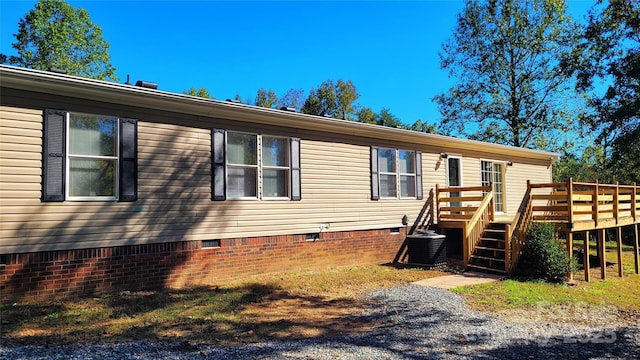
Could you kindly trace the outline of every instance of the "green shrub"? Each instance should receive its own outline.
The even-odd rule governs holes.
[[[555,230],[553,224],[545,223],[533,223],[526,234],[526,241],[522,248],[522,252],[514,275],[546,280],[552,282],[563,282],[568,274],[577,270],[577,263],[573,257],[570,258],[566,250],[560,248],[554,236]]]

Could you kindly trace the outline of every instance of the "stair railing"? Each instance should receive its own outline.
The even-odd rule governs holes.
[[[463,258],[465,267],[467,266],[470,257],[473,253],[482,236],[483,232],[494,219],[493,203],[494,199],[494,192],[491,190],[485,194],[483,199],[471,219],[464,224],[463,231],[463,247],[464,253]]]
[[[533,220],[533,210],[531,192],[531,185],[529,180],[527,180],[527,190],[515,215],[514,215],[512,223],[506,226],[505,237],[505,270],[507,273],[511,273],[517,265],[520,255],[522,246],[524,245],[526,232]]]

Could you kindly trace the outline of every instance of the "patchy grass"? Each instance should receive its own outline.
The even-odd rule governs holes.
[[[371,329],[377,324],[363,321],[358,317],[364,305],[358,296],[375,288],[402,285],[425,278],[446,275],[442,272],[413,269],[400,269],[384,266],[369,266],[261,276],[233,282],[221,286],[147,292],[129,292],[96,298],[85,298],[46,303],[20,303],[0,306],[0,334],[5,341],[34,344],[88,343],[145,339],[157,340],[174,339],[198,343],[229,344],[275,339],[289,339],[357,333]]]
[[[617,277],[617,264],[609,263],[607,269],[607,277],[605,281],[600,280],[600,269],[591,268],[591,283],[579,280],[573,285],[561,284],[552,284],[539,281],[530,281],[515,279],[508,279],[503,281],[453,289],[457,293],[465,297],[469,306],[476,310],[494,312],[508,316],[512,315],[526,317],[533,321],[539,319],[531,316],[532,312],[539,314],[544,307],[546,315],[554,316],[555,320],[590,322],[601,325],[603,321],[621,320],[628,323],[637,324],[640,319],[640,277],[635,272],[632,253],[626,252],[623,256],[624,278]],[[606,260],[617,262],[617,254],[608,252]],[[582,268],[577,274],[581,274]],[[523,314],[529,311],[529,315]]]

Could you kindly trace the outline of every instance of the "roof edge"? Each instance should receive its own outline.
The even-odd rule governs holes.
[[[262,123],[293,128],[300,128],[331,133],[342,134],[349,130],[363,137],[428,145],[451,151],[462,150],[479,151],[487,153],[503,154],[508,153],[516,156],[539,159],[546,159],[552,162],[560,158],[558,153],[536,150],[434,134],[425,133],[312,115],[198,97],[182,94],[68,75],[5,65],[0,65],[0,86],[9,88],[50,93],[90,100],[96,100],[177,112],[182,112],[198,116],[225,118],[247,122]]]

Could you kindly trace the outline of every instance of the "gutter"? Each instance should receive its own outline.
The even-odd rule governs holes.
[[[87,100],[102,101],[138,107],[182,113],[205,117],[211,117],[317,131],[336,134],[344,134],[348,132],[367,138],[397,141],[430,146],[443,149],[477,151],[504,155],[505,153],[526,158],[546,159],[552,162],[558,160],[559,154],[458,138],[441,135],[424,133],[311,115],[204,98],[123,84],[17,67],[0,65],[0,87],[54,94]]]

